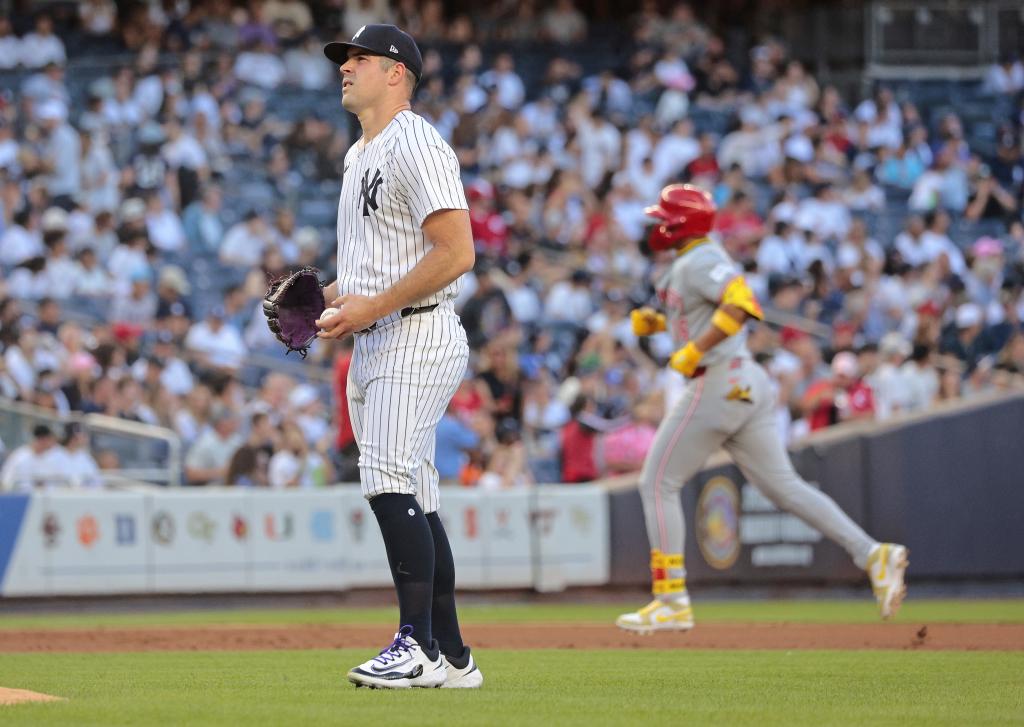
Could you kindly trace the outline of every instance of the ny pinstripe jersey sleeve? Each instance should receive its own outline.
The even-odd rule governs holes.
[[[394,154],[394,165],[397,191],[404,194],[414,221],[421,226],[427,217],[434,212],[449,209],[468,209],[457,158],[454,151],[428,123],[410,124],[396,140]]]

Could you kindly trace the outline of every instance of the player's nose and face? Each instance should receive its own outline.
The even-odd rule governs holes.
[[[348,59],[340,66],[339,70],[342,80],[342,106],[348,110],[355,112],[364,105],[369,99],[373,89],[379,87],[384,71],[381,65],[379,57],[369,54],[359,49],[351,48],[348,52]]]

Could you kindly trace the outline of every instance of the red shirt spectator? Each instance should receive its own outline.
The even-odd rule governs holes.
[[[598,478],[598,472],[594,457],[594,449],[597,433],[592,429],[574,419],[564,426],[561,431],[562,465],[562,480],[566,483],[576,483],[592,481]]]
[[[478,180],[469,185],[467,192],[471,230],[475,245],[478,250],[494,256],[504,256],[507,252],[508,228],[504,219],[494,208],[494,193],[493,186],[484,180]]]
[[[340,452],[356,442],[349,415],[347,399],[347,380],[352,358],[352,350],[347,350],[337,356],[334,366],[334,386],[338,425],[336,446]]]
[[[803,406],[810,430],[815,431],[841,422],[874,418],[875,408],[873,392],[869,385],[858,377],[858,366],[856,356],[848,351],[836,354],[832,362],[832,378],[820,380],[810,386],[804,396]]]

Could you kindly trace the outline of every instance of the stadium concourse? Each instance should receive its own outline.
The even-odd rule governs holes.
[[[67,415],[95,412],[174,429],[185,443],[186,482],[305,488],[357,477],[342,393],[349,358],[345,346],[316,345],[310,367],[287,367],[259,309],[268,276],[302,264],[319,264],[331,278],[340,165],[355,126],[339,106],[340,85],[321,45],[371,22],[398,22],[423,45],[425,67],[414,105],[457,150],[465,175],[479,262],[458,303],[473,349],[471,370],[439,429],[437,466],[446,482],[489,488],[523,487],[533,482],[581,482],[638,469],[665,407],[681,391],[683,379],[664,367],[670,343],[659,335],[643,345],[631,334],[627,311],[650,300],[649,262],[637,249],[646,224],[642,210],[668,181],[687,181],[709,189],[720,208],[715,233],[744,268],[769,317],[749,342],[778,385],[778,424],[791,442],[830,424],[924,411],[936,402],[1019,385],[1024,371],[1023,66],[1012,58],[992,67],[982,83],[898,84],[852,98],[821,82],[770,36],[736,48],[683,2],[662,14],[649,2],[630,20],[628,39],[594,31],[570,0],[540,12],[531,4],[497,4],[477,15],[447,16],[437,0],[346,4],[276,0],[118,4],[93,0],[0,19],[0,396]],[[21,490],[52,479],[90,487],[118,463],[114,452],[90,451],[80,432],[38,426],[25,444],[8,442],[0,490]]]

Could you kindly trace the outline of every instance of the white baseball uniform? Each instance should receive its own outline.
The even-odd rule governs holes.
[[[355,334],[353,357],[348,379],[348,405],[359,452],[359,466],[363,493],[367,500],[384,493],[414,494],[426,513],[439,509],[438,474],[433,465],[436,427],[464,375],[468,359],[466,334],[452,304],[462,282],[459,278],[441,290]],[[468,209],[456,154],[427,121],[408,110],[398,113],[380,133],[364,145],[361,138],[346,154],[338,218],[338,294],[376,295],[391,287],[417,264],[430,249],[421,225],[432,212],[449,209]]]

